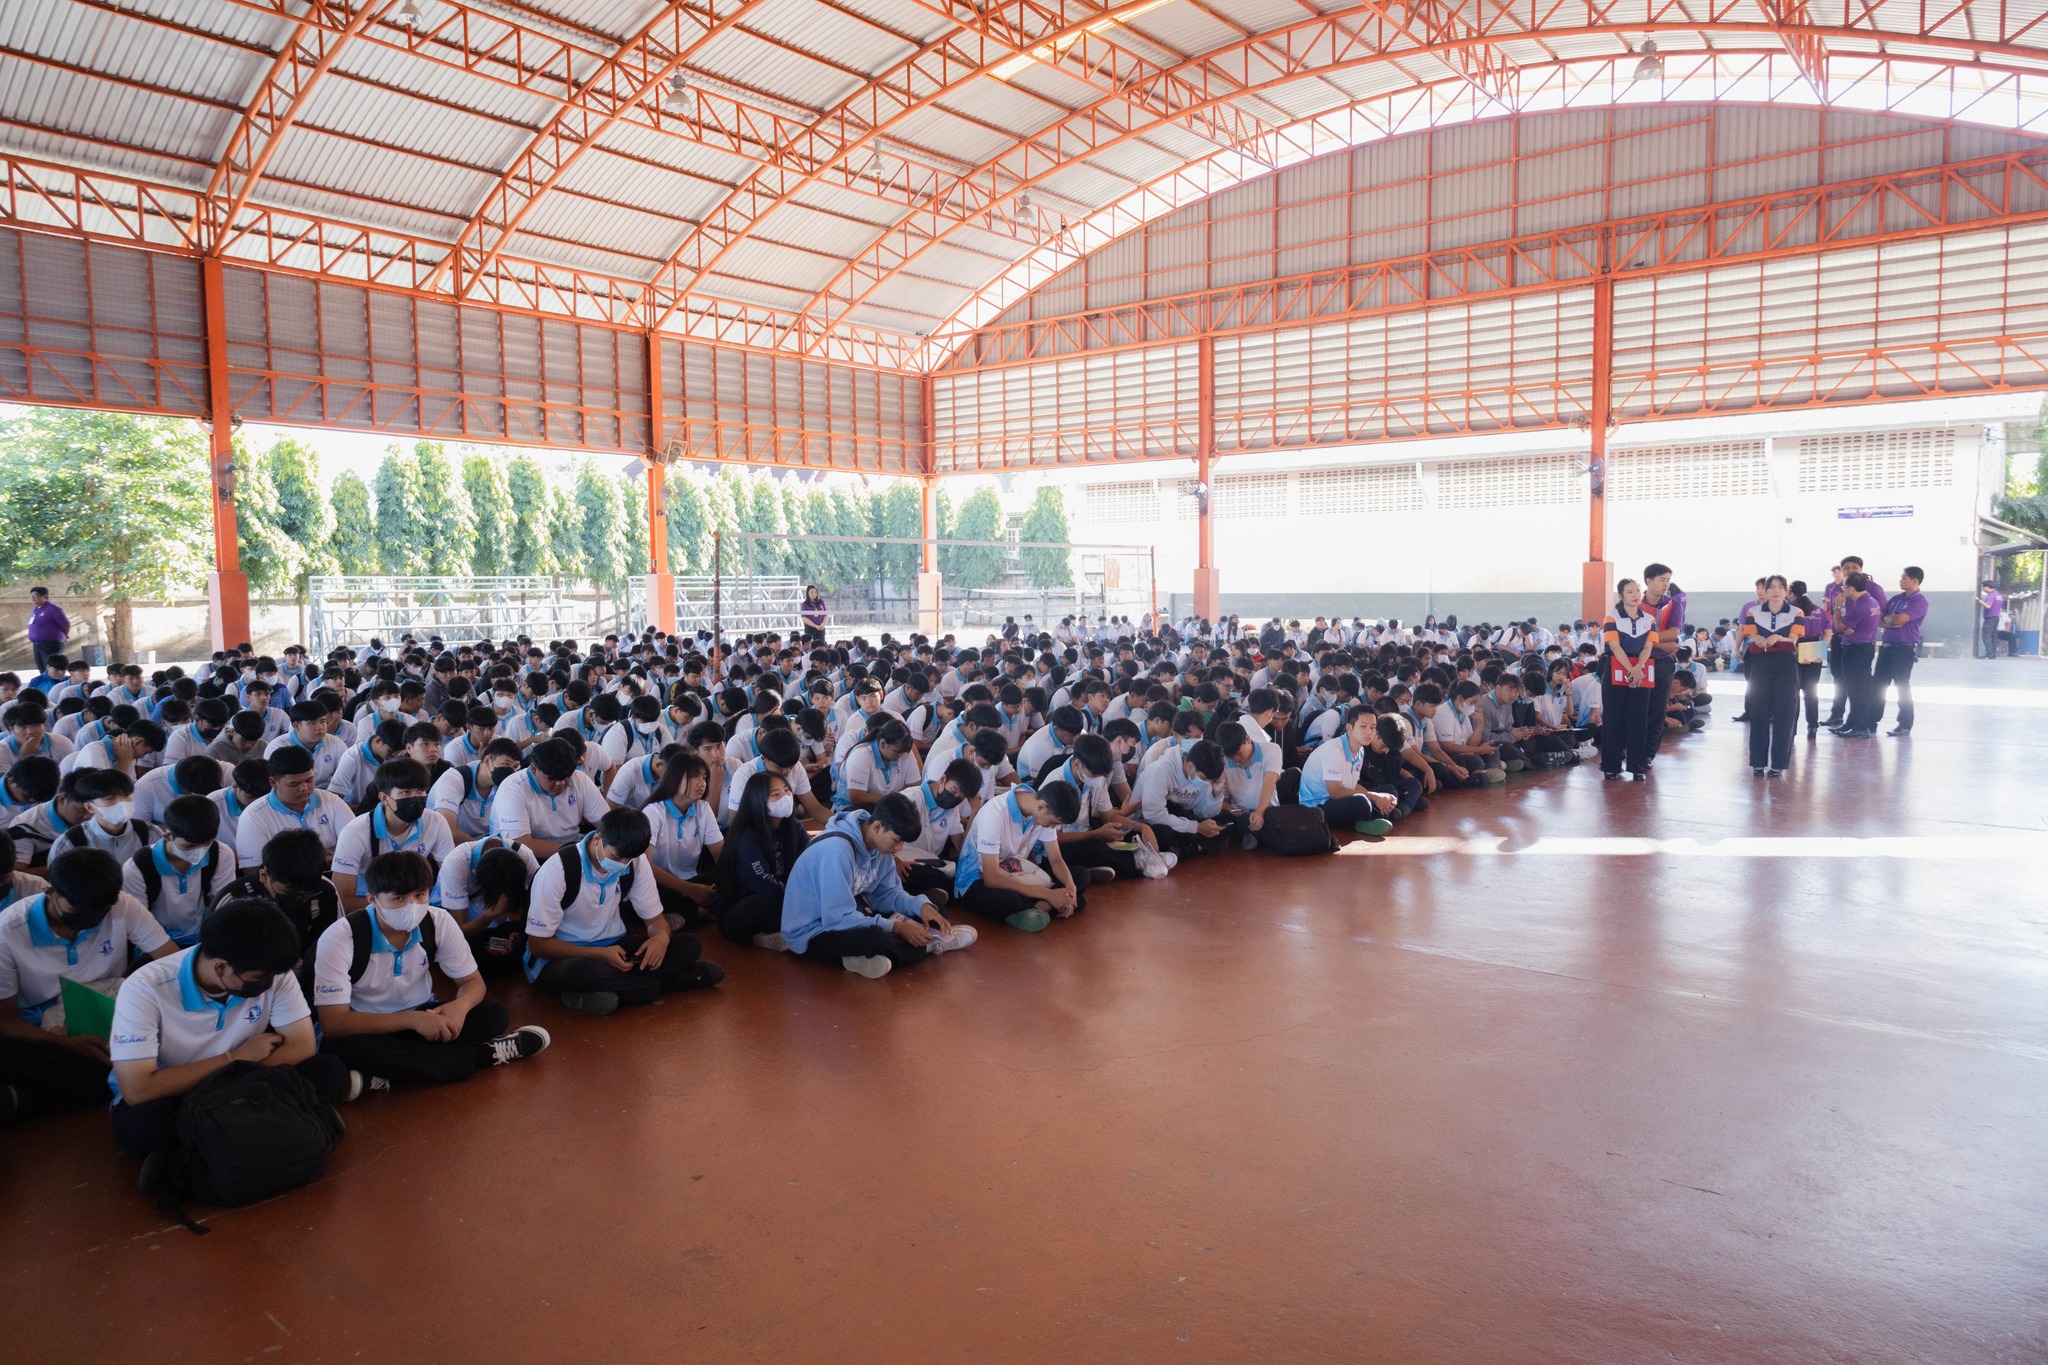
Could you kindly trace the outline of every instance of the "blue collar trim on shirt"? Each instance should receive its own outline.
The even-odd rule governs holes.
[[[597,888],[599,905],[603,904],[611,887],[623,877],[623,871],[609,876],[600,875],[589,852],[589,836],[578,844],[584,882]]]
[[[304,812],[294,812],[279,799],[274,790],[264,800],[280,814],[295,821],[303,829],[311,813],[317,804],[317,793],[308,799],[308,810]]]

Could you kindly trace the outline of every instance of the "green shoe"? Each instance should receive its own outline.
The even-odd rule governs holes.
[[[1390,832],[1392,828],[1392,823],[1386,819],[1376,818],[1356,822],[1353,829],[1360,834],[1374,837],[1383,836]]]
[[[1012,927],[1024,932],[1035,933],[1044,930],[1050,922],[1051,917],[1047,912],[1035,909],[1026,909],[1007,916],[1005,922]]]
[[[617,993],[606,991],[588,992],[567,992],[562,995],[562,1002],[566,1007],[595,1016],[606,1016],[619,1009],[620,1001]]]

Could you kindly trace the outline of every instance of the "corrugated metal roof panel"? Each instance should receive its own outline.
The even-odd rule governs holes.
[[[913,308],[887,307],[870,303],[851,311],[845,320],[852,326],[865,327],[906,336],[913,336],[927,333],[951,311],[950,307],[935,311],[923,311]]]
[[[644,210],[674,220],[693,222],[701,220],[727,194],[724,184],[701,177],[653,172],[645,165],[614,155],[599,147],[577,159],[563,176],[560,187]]]
[[[63,133],[11,123],[0,124],[0,136],[8,148],[28,158],[39,158],[87,169],[102,170],[167,184],[202,190],[211,178],[213,163],[206,159],[188,159],[154,155],[145,151],[85,143]],[[5,64],[0,62],[0,85],[6,81]]]
[[[566,30],[610,35],[620,43],[637,32],[666,7],[666,0],[521,0],[521,7],[554,16]],[[436,18],[434,0],[421,0],[423,11],[430,23]],[[534,26],[551,32],[556,26],[542,22]]]
[[[941,102],[965,113],[981,123],[1000,128],[1019,137],[1029,137],[1045,129],[1066,115],[1068,110],[1016,86],[984,74],[949,91]]]
[[[775,210],[758,225],[771,239],[844,260],[865,249],[880,233],[881,229],[861,221],[853,221],[798,204],[785,204]]]
[[[496,180],[491,171],[472,171],[398,150],[347,140],[296,126],[283,136],[265,174],[366,199],[406,205],[464,220]]]
[[[252,8],[235,5],[193,6],[186,0],[123,0],[122,8],[135,14],[164,20],[189,29],[198,30],[238,44],[253,44],[275,51],[296,25],[291,19]],[[41,0],[47,5],[55,0]]]
[[[1254,34],[1261,33],[1299,21],[1306,17],[1296,0],[1209,0],[1208,7],[1222,19]]]
[[[1098,150],[1086,158],[1086,164],[1098,170],[1118,176],[1135,186],[1145,184],[1171,173],[1186,163],[1186,158],[1151,144],[1150,139],[1134,139]]]
[[[927,106],[908,115],[890,128],[887,138],[930,150],[945,160],[972,166],[997,157],[1014,145],[1013,138],[937,106]]]
[[[838,218],[852,219],[872,225],[877,228],[897,221],[904,211],[904,206],[848,187],[841,182],[820,180],[808,184],[792,197],[790,206],[811,208]]]
[[[345,44],[331,69],[329,80],[345,93],[366,94],[370,85],[386,86],[421,96],[411,117],[431,129],[439,117],[468,111],[533,128],[541,126],[558,108],[555,85],[525,90],[464,71],[458,67],[371,41]],[[496,33],[479,33],[475,41],[489,41]],[[460,127],[468,127],[472,120],[462,120]]]
[[[829,255],[783,245],[757,235],[734,244],[717,266],[719,273],[773,284],[808,294],[823,289],[839,271],[842,262]]]
[[[1023,255],[1023,243],[1012,243],[1010,252],[999,259],[942,242],[927,248],[915,260],[911,269],[924,276],[969,290],[978,289],[994,278],[1011,262]]]
[[[685,226],[669,216],[629,207],[606,204],[585,197],[551,194],[539,196],[523,221],[521,230],[566,242],[583,243],[593,248],[642,258],[637,274],[650,270],[650,263],[662,261],[680,238]],[[546,255],[545,248],[521,245],[516,237],[511,250],[516,254]]]
[[[173,96],[118,85],[0,55],[0,88],[8,92],[0,105],[0,116],[28,126],[129,148],[212,164],[239,117],[238,111],[197,104]],[[81,147],[77,155],[101,165],[113,151]]]
[[[601,140],[600,149],[617,151],[622,155],[654,163],[707,180],[730,185],[736,183],[754,169],[756,164],[751,158],[718,146],[656,131],[648,127],[622,121],[614,124]],[[645,166],[631,168],[641,174],[649,173]]]
[[[738,29],[725,30],[689,59],[692,70],[729,81],[744,90],[756,90],[804,109],[822,110],[833,106],[861,87],[861,80],[817,59],[780,47]]]
[[[344,80],[326,80],[315,86],[300,123],[372,140],[396,150],[455,160],[482,167],[501,167],[510,163],[532,139],[524,130],[459,110],[431,109],[401,93],[367,87]]]
[[[51,0],[12,0],[0,17],[0,45],[155,88],[243,105],[269,64],[267,58],[167,26]]]
[[[1186,54],[1211,51],[1237,39],[1240,35],[1237,30],[1197,5],[1189,3],[1168,3],[1133,17],[1125,27],[1135,30],[1160,47]]]
[[[1099,208],[1122,197],[1134,188],[1129,183],[1082,164],[1069,164],[1045,178],[1041,183],[1048,193]]]
[[[258,198],[264,203],[342,221],[387,228],[397,232],[436,241],[451,241],[462,226],[463,217],[420,211],[383,201],[369,202],[270,179],[260,187]]]
[[[884,28],[909,37],[920,44],[937,37],[956,26],[946,17],[925,6],[903,0],[839,0],[840,6],[872,20]]]
[[[747,29],[838,65],[872,73],[881,72],[916,50],[916,45],[892,32],[862,19],[819,4],[814,0],[773,0],[748,14],[743,23]]]

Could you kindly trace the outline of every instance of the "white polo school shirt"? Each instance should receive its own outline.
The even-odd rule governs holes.
[[[541,789],[531,768],[502,782],[499,794],[492,802],[490,833],[510,841],[529,836],[548,842],[570,842],[580,837],[584,821],[595,823],[611,807],[588,775],[580,770],[573,773],[563,791],[552,796]]]
[[[333,878],[355,878],[355,895],[366,898],[368,894],[362,882],[362,874],[368,863],[379,852],[416,852],[426,857],[436,870],[452,849],[455,841],[445,822],[424,812],[402,838],[394,839],[389,831],[384,809],[380,801],[366,813],[351,820],[343,830],[335,850],[332,868]]]
[[[346,915],[322,932],[315,949],[314,1004],[321,1007],[343,1005],[365,1013],[389,1013],[422,1008],[433,999],[433,986],[421,927],[415,926],[401,945],[393,946],[372,913],[371,956],[360,983],[348,976],[353,962],[353,933]],[[437,930],[434,962],[449,979],[458,981],[478,971],[473,953],[455,921],[443,908],[428,908]]]
[[[133,896],[119,895],[107,917],[98,926],[67,941],[50,928],[44,895],[39,893],[0,910],[0,998],[14,997],[19,1015],[31,1024],[40,1024],[44,1013],[57,1002],[63,977],[83,983],[120,977],[127,968],[130,945],[151,953],[171,942],[167,934]]]
[[[340,796],[315,787],[304,812],[294,812],[280,801],[274,792],[247,807],[236,822],[235,845],[238,858],[246,865],[260,865],[263,846],[275,835],[289,830],[306,829],[316,833],[329,856],[334,852],[342,830],[355,816]]]
[[[215,999],[201,992],[192,973],[199,949],[195,947],[146,964],[126,978],[116,998],[110,1042],[110,1058],[116,1062],[154,1059],[163,1069],[227,1054],[254,1036],[310,1018],[311,1012],[293,972],[280,973],[269,988],[259,996]]]

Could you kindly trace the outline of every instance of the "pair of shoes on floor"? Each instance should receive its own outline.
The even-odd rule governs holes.
[[[1623,774],[1619,772],[1604,772],[1603,777],[1609,781],[1622,780]]]
[[[1785,774],[1785,770],[1774,768],[1766,768],[1764,775],[1768,778],[1782,778]]]

